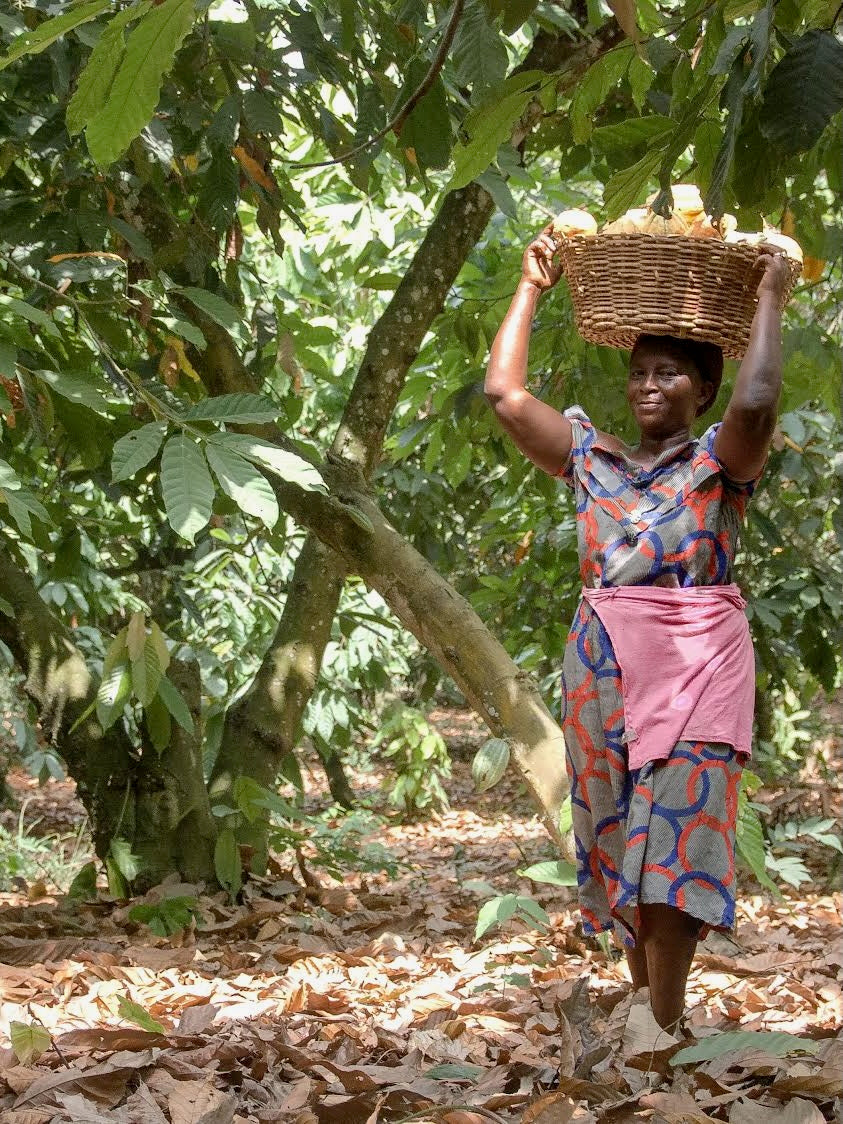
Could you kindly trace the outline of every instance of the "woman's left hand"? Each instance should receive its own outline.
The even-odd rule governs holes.
[[[780,304],[783,300],[785,292],[790,279],[790,272],[787,255],[782,249],[770,243],[761,243],[758,248],[760,252],[759,263],[763,268],[764,272],[757,290],[759,298],[766,292],[771,293]]]

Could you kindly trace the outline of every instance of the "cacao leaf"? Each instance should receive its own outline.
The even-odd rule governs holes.
[[[161,487],[168,520],[175,531],[189,542],[193,543],[196,533],[206,526],[211,515],[214,492],[214,486],[201,450],[194,441],[183,434],[177,434],[169,438],[164,448],[161,463]]]
[[[829,31],[811,30],[797,40],[771,72],[765,86],[760,115],[760,127],[763,134],[784,156],[810,150],[818,140],[833,115],[843,108],[843,44]]]
[[[104,106],[87,125],[86,138],[89,150],[96,163],[104,168],[120,157],[148,123],[157,105],[164,76],[171,66],[175,55],[192,26],[195,17],[194,0],[164,0],[144,16],[128,37],[123,57]]]
[[[128,433],[115,442],[112,457],[112,481],[118,482],[129,478],[146,465],[157,455],[167,430],[167,422],[152,422]]]

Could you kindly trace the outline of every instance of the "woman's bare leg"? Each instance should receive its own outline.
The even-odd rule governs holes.
[[[625,948],[633,989],[649,988],[649,979],[646,952],[639,936],[636,948]]]
[[[662,904],[641,904],[640,909],[640,924],[637,947],[632,954],[642,953],[646,963],[646,977],[649,985],[651,1006],[656,1020],[662,1028],[675,1034],[684,1011],[686,985],[698,938],[700,924],[696,919],[676,908]],[[630,958],[634,986],[647,986],[636,983],[636,971]]]

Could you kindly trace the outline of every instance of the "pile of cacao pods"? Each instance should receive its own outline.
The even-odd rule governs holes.
[[[672,188],[674,207],[668,219],[657,213],[651,207],[657,196],[651,196],[646,207],[629,209],[623,216],[599,229],[594,217],[585,210],[567,210],[558,215],[552,224],[552,235],[557,242],[576,236],[586,236],[639,233],[716,239],[728,243],[757,244],[763,242],[777,245],[793,260],[803,262],[802,249],[794,239],[769,226],[758,232],[737,231],[737,221],[733,215],[724,214],[719,221],[714,221],[706,212],[699,189],[693,184],[679,184]]]

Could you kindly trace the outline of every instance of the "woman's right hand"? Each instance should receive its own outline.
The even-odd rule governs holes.
[[[522,281],[532,284],[541,292],[551,289],[559,280],[562,275],[562,265],[555,261],[556,245],[551,235],[552,223],[549,223],[537,237],[527,247],[522,258]]]

